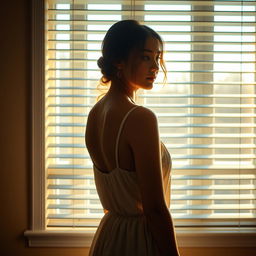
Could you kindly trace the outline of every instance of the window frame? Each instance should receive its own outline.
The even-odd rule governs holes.
[[[32,104],[31,117],[31,172],[30,183],[31,203],[30,216],[31,220],[29,229],[24,232],[25,237],[28,239],[30,247],[90,247],[96,228],[70,229],[46,229],[45,220],[45,199],[46,183],[44,143],[45,143],[45,136],[44,132],[45,116],[44,104],[45,96],[45,4],[45,0],[31,0],[31,16],[32,28],[31,39],[32,43],[31,54],[32,57],[31,62],[31,100]],[[256,233],[255,227],[245,228],[233,227],[235,228],[197,227],[185,228],[180,227],[176,228],[178,247],[255,247]]]

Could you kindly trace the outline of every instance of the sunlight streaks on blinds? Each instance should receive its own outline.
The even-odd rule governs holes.
[[[165,56],[168,73],[168,82],[162,86],[163,74],[160,73],[152,91],[140,91],[138,95],[138,104],[152,109],[158,117],[160,136],[171,154],[173,161],[172,179],[171,212],[177,225],[186,226],[239,226],[255,225],[256,209],[256,189],[255,152],[256,146],[255,120],[256,94],[255,90],[256,22],[255,15],[256,5],[254,1],[116,1],[48,0],[46,14],[46,49],[46,123],[47,227],[81,227],[97,225],[103,213],[94,183],[91,160],[85,147],[84,134],[87,116],[99,93],[96,89],[97,84],[101,75],[95,61],[100,57],[101,42],[108,28],[118,20],[134,18],[158,31],[165,42]]]

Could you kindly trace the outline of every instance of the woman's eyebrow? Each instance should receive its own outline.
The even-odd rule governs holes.
[[[147,52],[154,53],[152,50],[147,49],[143,49],[143,53],[145,50]],[[155,53],[160,54],[162,52],[158,51]]]

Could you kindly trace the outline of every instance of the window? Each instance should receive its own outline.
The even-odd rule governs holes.
[[[87,114],[94,104],[99,93],[96,89],[100,74],[95,61],[100,57],[101,42],[110,25],[121,19],[134,18],[158,31],[165,42],[165,57],[168,74],[167,85],[162,86],[163,73],[159,76],[152,91],[139,91],[138,103],[152,109],[158,117],[161,138],[171,153],[173,160],[171,210],[176,227],[184,234],[191,232],[228,231],[250,232],[250,228],[255,227],[256,208],[255,133],[255,74],[256,38],[255,1],[120,1],[48,0],[45,6],[41,3],[34,3],[34,10],[41,10],[38,17],[36,12],[34,17],[42,21],[45,14],[45,32],[43,36],[43,23],[40,23],[34,33],[38,33],[34,40],[35,51],[40,53],[41,63],[36,57],[34,68],[34,107],[34,131],[38,136],[34,140],[34,183],[40,181],[40,186],[33,189],[41,200],[34,199],[34,220],[32,229],[46,231],[85,232],[96,227],[103,214],[94,185],[92,164],[84,143],[84,134]],[[38,242],[33,240],[34,246]]]

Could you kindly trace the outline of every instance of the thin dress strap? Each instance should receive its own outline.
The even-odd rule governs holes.
[[[134,107],[127,112],[121,123],[118,133],[116,142],[115,155],[116,161],[116,165],[117,169],[119,167],[118,156],[118,149],[120,136],[123,126],[125,122],[125,121],[130,113],[136,108],[140,106],[136,106]]]

